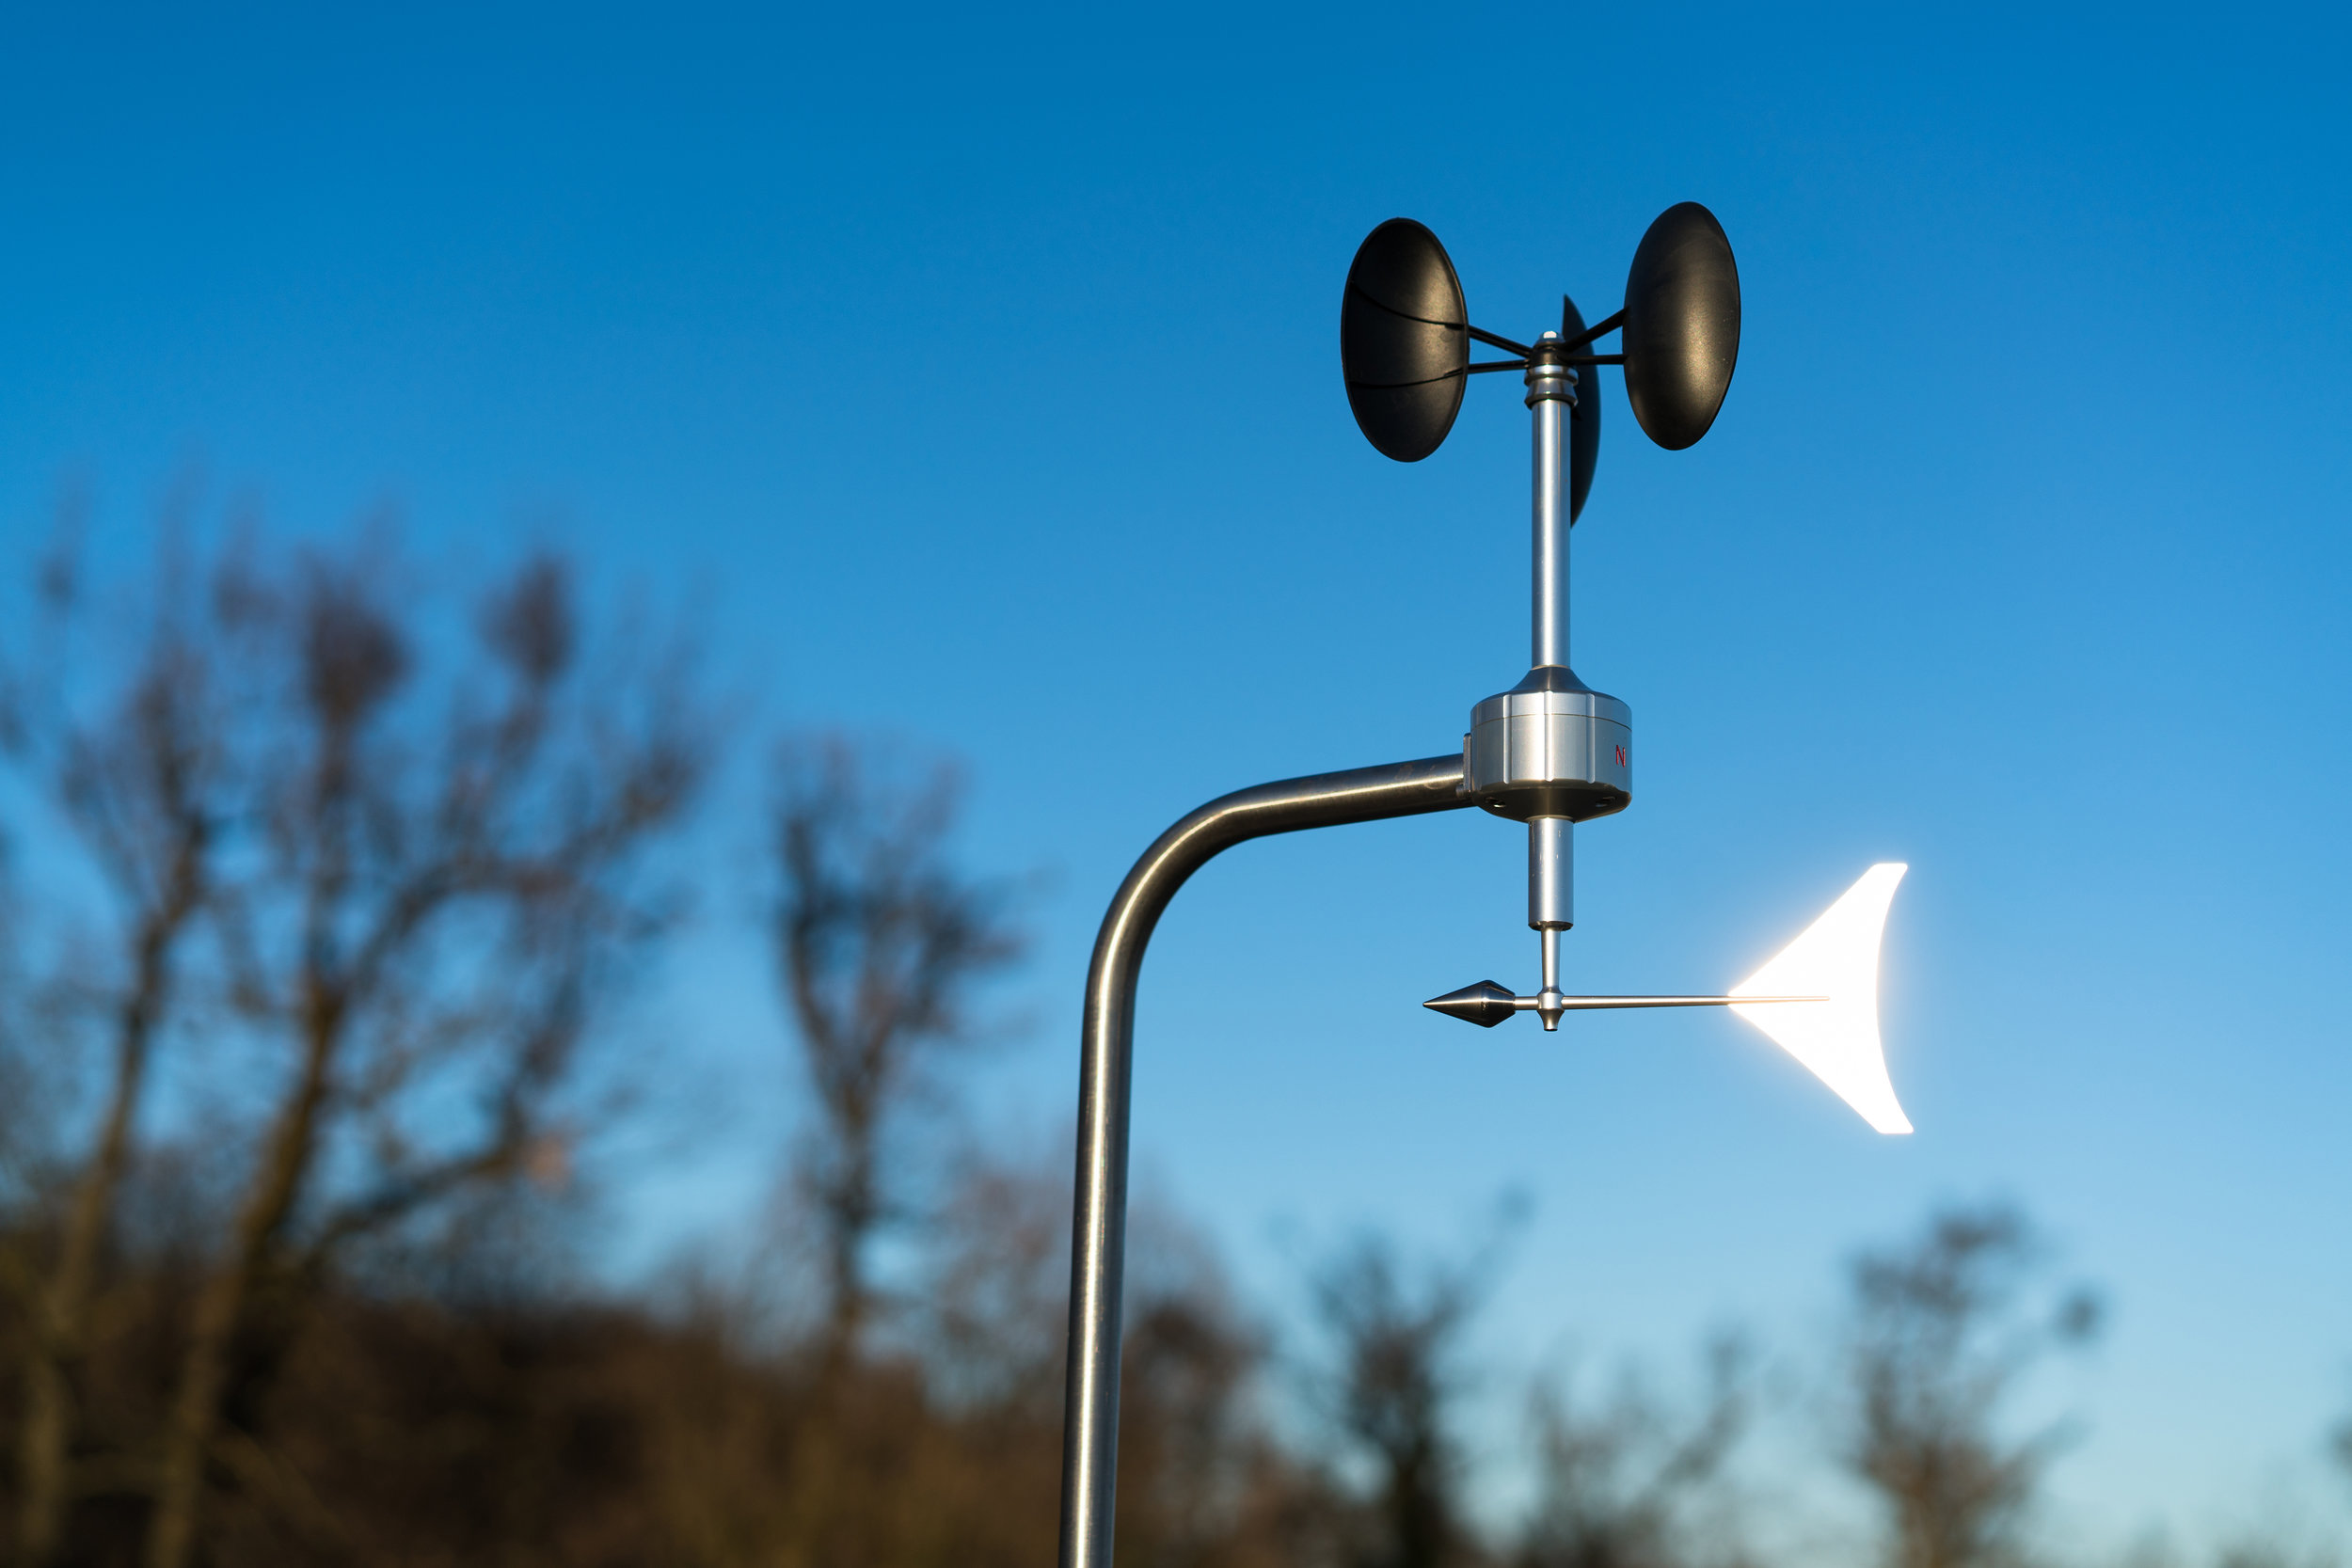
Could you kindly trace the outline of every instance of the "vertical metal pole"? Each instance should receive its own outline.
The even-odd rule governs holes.
[[[1167,903],[1200,865],[1233,844],[1264,835],[1465,808],[1462,757],[1455,754],[1285,781],[1237,792],[1200,807],[1163,833],[1132,868],[1104,915],[1090,964],[1083,1017],[1062,1480],[1060,1568],[1111,1568],[1115,1489],[1131,1073],[1136,987],[1146,946]]]
[[[1534,415],[1533,512],[1534,546],[1532,667],[1569,666],[1569,499],[1568,427],[1575,396],[1576,371],[1563,363],[1557,332],[1546,331],[1538,341],[1525,373],[1526,401]]]
[[[1578,376],[1565,362],[1558,333],[1548,331],[1535,341],[1525,373],[1527,405],[1533,414],[1533,599],[1531,664],[1535,670],[1569,668],[1570,424]],[[1538,816],[1529,820],[1529,925],[1540,934],[1543,979],[1536,1010],[1546,1031],[1555,1030],[1561,1016],[1558,959],[1560,933],[1572,926],[1572,822],[1563,817]]]
[[[1572,823],[1566,817],[1540,816],[1530,819],[1529,895],[1528,926],[1537,930],[1562,930],[1573,927],[1573,888]]]

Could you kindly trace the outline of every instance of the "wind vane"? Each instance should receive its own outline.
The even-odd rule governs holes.
[[[1476,806],[1527,827],[1530,925],[1539,935],[1540,985],[1527,995],[1486,980],[1424,1003],[1425,1007],[1486,1027],[1530,1011],[1551,1032],[1570,1011],[1724,1006],[1788,1051],[1882,1133],[1912,1132],[1886,1074],[1878,1027],[1876,988],[1881,932],[1904,864],[1876,863],[1777,956],[1722,995],[1573,995],[1560,989],[1559,938],[1573,926],[1573,825],[1623,811],[1631,801],[1631,712],[1625,703],[1584,685],[1568,663],[1568,541],[1591,485],[1600,433],[1600,402],[1582,373],[1603,365],[1622,366],[1629,403],[1645,434],[1667,451],[1691,447],[1711,427],[1732,379],[1740,330],[1739,277],[1727,237],[1707,208],[1686,201],[1660,215],[1636,248],[1621,309],[1589,327],[1564,295],[1559,327],[1523,343],[1471,325],[1456,272],[1435,234],[1412,219],[1390,219],[1365,238],[1348,273],[1340,325],[1347,399],[1360,430],[1380,453],[1406,463],[1428,457],[1451,432],[1471,374],[1520,371],[1534,424],[1531,669],[1513,688],[1477,703],[1458,753],[1263,784],[1212,800],[1167,830],[1130,871],[1106,913],[1092,955],[1084,1010],[1063,1477],[1061,1568],[1109,1568],[1111,1548],[1135,987],[1150,935],[1170,898],[1196,869],[1227,847],[1256,836]],[[1472,363],[1472,341],[1512,356]],[[1595,354],[1592,343],[1617,331],[1622,352]]]

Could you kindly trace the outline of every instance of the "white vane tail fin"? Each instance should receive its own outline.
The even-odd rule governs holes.
[[[1885,1068],[1878,1022],[1877,983],[1882,932],[1895,889],[1908,869],[1904,863],[1876,863],[1786,948],[1728,992],[1731,996],[1796,994],[1822,996],[1826,1001],[1734,1005],[1730,1008],[1794,1056],[1882,1133],[1910,1133],[1914,1129],[1898,1101]]]

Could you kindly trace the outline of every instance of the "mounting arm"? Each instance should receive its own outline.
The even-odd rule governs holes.
[[[1109,905],[1093,951],[1084,1007],[1062,1480],[1060,1568],[1111,1568],[1132,1053],[1136,986],[1147,943],[1170,899],[1196,870],[1229,847],[1260,836],[1458,809],[1474,803],[1463,791],[1464,758],[1456,754],[1272,783],[1230,794],[1199,808],[1164,832],[1136,863]]]

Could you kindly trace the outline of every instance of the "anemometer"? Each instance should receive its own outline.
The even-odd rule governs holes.
[[[1232,845],[1269,834],[1472,807],[1524,825],[1528,842],[1528,924],[1539,936],[1539,987],[1526,995],[1486,980],[1426,1002],[1424,1006],[1486,1028],[1532,1011],[1549,1033],[1569,1011],[1724,1006],[1786,1049],[1883,1133],[1911,1132],[1886,1074],[1878,1031],[1876,988],[1881,931],[1903,864],[1874,864],[1788,947],[1724,995],[1569,995],[1560,988],[1560,936],[1573,926],[1573,827],[1625,810],[1631,800],[1632,725],[1629,705],[1583,683],[1569,666],[1569,539],[1591,487],[1601,427],[1598,368],[1622,366],[1628,403],[1645,436],[1670,451],[1692,446],[1712,425],[1734,376],[1741,318],[1738,271],[1724,230],[1706,207],[1686,201],[1662,213],[1637,245],[1620,310],[1589,326],[1564,294],[1559,326],[1523,343],[1471,325],[1454,266],[1434,233],[1406,217],[1381,223],[1362,243],[1348,272],[1341,313],[1342,364],[1349,407],[1373,448],[1396,462],[1420,462],[1439,449],[1460,412],[1471,375],[1518,371],[1534,425],[1531,667],[1517,685],[1475,704],[1458,753],[1267,784],[1214,800],[1168,829],[1130,871],[1105,914],[1091,958],[1084,1009],[1063,1481],[1061,1568],[1110,1568],[1135,987],[1150,935],[1173,895],[1198,867]],[[1511,356],[1473,362],[1473,341]],[[1619,353],[1592,351],[1610,333],[1619,334]]]

